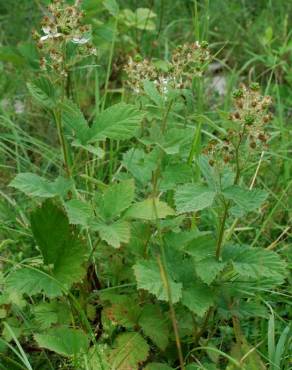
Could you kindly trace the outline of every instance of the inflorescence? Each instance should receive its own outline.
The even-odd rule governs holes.
[[[44,16],[41,22],[42,30],[43,34],[41,36],[37,31],[33,31],[33,37],[37,42],[37,46],[43,55],[40,60],[40,65],[42,69],[46,70],[50,68],[64,76],[67,76],[66,56],[68,43],[78,45],[78,55],[81,56],[96,55],[96,50],[90,41],[91,37],[91,31],[90,26],[83,24],[84,15],[80,8],[80,1],[77,0],[74,5],[67,5],[64,0],[54,0],[53,3],[48,6],[48,14]]]
[[[156,86],[160,93],[165,94],[171,89],[182,89],[189,86],[195,76],[201,76],[206,66],[210,59],[210,54],[207,42],[196,42],[191,44],[185,44],[175,49],[173,53],[166,72],[161,70],[150,60],[133,60],[131,57],[125,68],[128,78],[127,83],[129,87],[137,93],[143,92],[143,84],[145,80],[153,82]]]
[[[215,140],[211,141],[205,149],[204,152],[209,156],[211,165],[215,164],[215,162],[221,157],[225,163],[235,160],[240,149],[241,145],[245,144],[249,146],[249,152],[258,149],[262,150],[267,147],[267,142],[269,138],[267,133],[266,126],[272,119],[272,114],[269,112],[272,102],[271,96],[264,96],[260,94],[259,86],[256,82],[247,87],[243,85],[238,89],[233,92],[233,100],[234,110],[229,116],[232,128],[228,128],[227,135],[220,142]]]

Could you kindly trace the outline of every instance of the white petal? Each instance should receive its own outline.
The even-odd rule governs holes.
[[[42,36],[40,39],[40,41],[44,41],[48,39],[49,38],[51,37],[48,35],[44,35],[46,36]]]
[[[50,34],[51,32],[51,28],[47,26],[48,27],[42,27],[43,32],[46,34]]]
[[[73,37],[71,41],[74,43],[79,44],[86,44],[90,39],[90,37],[86,37],[84,36],[82,37]]]

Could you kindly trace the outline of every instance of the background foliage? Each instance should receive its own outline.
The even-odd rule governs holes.
[[[0,249],[0,324],[2,336],[0,340],[0,369],[162,369],[289,369],[291,348],[291,275],[291,112],[292,56],[291,23],[292,5],[287,1],[147,0],[83,0],[84,23],[91,25],[91,41],[97,53],[75,61],[75,48],[66,56],[73,62],[65,90],[57,74],[42,72],[39,49],[31,33],[34,28],[40,32],[40,22],[50,1],[40,0],[0,1]],[[252,86],[252,81],[258,82],[264,95],[272,96],[271,119],[265,129],[267,148],[246,140],[240,152],[240,177],[233,159],[220,156],[210,159],[210,151],[224,143],[230,128],[239,133],[228,118],[234,102],[232,91],[242,83]],[[136,62],[151,60],[162,75],[171,73],[170,64],[174,50],[181,44],[208,41],[211,57],[206,64],[199,63],[204,76],[192,75],[190,86],[165,92],[149,79],[141,82],[140,91],[131,91],[125,67],[130,57]]]

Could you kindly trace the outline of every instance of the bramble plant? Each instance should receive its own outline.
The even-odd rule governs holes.
[[[166,62],[131,54],[123,67],[124,91],[121,101],[113,103],[108,100],[108,79],[101,99],[96,93],[96,108],[89,113],[76,98],[74,81],[76,71],[85,63],[97,63],[99,50],[93,45],[91,27],[85,24],[80,1],[68,6],[65,1],[55,0],[41,22],[41,31],[33,31],[40,58],[38,76],[26,84],[38,110],[45,111],[57,134],[59,142],[61,166],[52,165],[51,176],[43,177],[36,172],[19,172],[9,185],[27,197],[24,213],[29,216],[22,219],[33,251],[7,270],[2,279],[3,292],[0,298],[0,310],[3,328],[1,344],[9,347],[18,357],[20,368],[32,369],[30,353],[42,353],[41,369],[118,369],[122,370],[213,369],[265,369],[264,361],[248,342],[243,325],[248,318],[266,317],[269,306],[264,297],[265,292],[282,284],[287,276],[286,263],[276,251],[259,246],[246,238],[243,244],[237,236],[235,228],[253,214],[264,213],[268,192],[256,183],[263,156],[269,145],[269,125],[272,120],[272,98],[262,93],[258,83],[241,84],[232,94],[233,108],[231,113],[221,113],[221,127],[213,125],[211,134],[204,135],[204,124],[208,123],[202,103],[198,109],[198,100],[202,97],[206,72],[214,57],[207,42],[186,43],[174,49]],[[114,1],[107,1],[107,7],[116,20],[122,13]],[[226,355],[221,348],[222,336],[229,336],[231,345]],[[124,12],[122,20],[126,25],[131,16]],[[230,322],[229,331],[224,329],[223,322]],[[8,266],[12,263],[3,257],[3,263]],[[209,363],[211,367],[201,367],[201,362]],[[271,360],[281,366],[278,357]]]

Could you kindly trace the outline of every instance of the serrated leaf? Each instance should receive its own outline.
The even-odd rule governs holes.
[[[110,320],[124,327],[131,329],[137,326],[139,317],[141,313],[141,308],[138,303],[137,297],[131,295],[129,296],[121,295],[117,295],[107,296],[105,291],[103,295],[101,292],[101,299],[104,301],[110,300],[111,306],[104,302],[103,314]]]
[[[190,166],[182,163],[183,164],[172,164],[167,166],[162,172],[161,176],[162,178],[160,183],[159,184],[159,188],[164,191],[176,188],[178,184],[182,184],[191,181],[192,177],[192,170]]]
[[[211,258],[215,255],[216,241],[213,236],[209,233],[202,233],[192,238],[183,249],[186,253],[193,257],[196,262],[198,262],[207,258]]]
[[[251,190],[243,188],[237,185],[224,189],[223,193],[226,198],[231,200],[235,202],[235,203],[243,213],[243,214],[257,210],[267,198],[268,194],[267,192],[259,189],[255,189]]]
[[[62,122],[65,128],[72,130],[72,135],[82,144],[86,144],[89,129],[87,121],[85,119],[83,114],[77,105],[70,100],[66,100],[62,105]]]
[[[119,6],[116,0],[104,0],[103,3],[104,7],[108,10],[111,15],[116,16],[119,14]]]
[[[58,328],[52,328],[47,330],[45,334],[36,334],[35,339],[39,346],[40,347],[48,349],[57,353],[61,355],[71,357],[87,351],[89,342],[87,335],[81,330],[77,329],[73,329],[65,327],[60,327]]]
[[[53,265],[52,274],[56,279],[69,287],[75,282],[80,281],[84,275],[85,271],[84,263],[85,263],[87,256],[87,249],[80,240],[76,232],[71,229],[67,218],[63,211],[59,208],[51,201],[47,200],[42,205],[42,206],[34,211],[31,216],[31,226],[34,237],[41,251],[46,265]]]
[[[179,186],[176,192],[175,197],[175,202],[178,213],[191,212],[195,212],[211,206],[213,203],[216,194],[215,191],[211,190],[207,186],[195,184],[184,184],[186,185]]]
[[[60,285],[51,277],[48,274],[36,269],[29,268],[23,267],[25,268],[18,269],[10,273],[7,279],[7,289],[12,291],[16,291],[22,294],[26,294],[30,296],[41,293],[43,293],[49,297],[54,297],[62,295],[62,291]]]
[[[35,320],[39,328],[45,329],[49,328],[53,324],[61,323],[64,324],[69,324],[71,317],[70,310],[67,304],[62,302],[54,301],[49,302],[42,302],[33,307],[33,311],[35,318]]]
[[[202,317],[206,312],[213,304],[213,293],[207,285],[203,285],[199,283],[194,283],[197,284],[191,287],[184,288],[182,292],[182,301],[181,299],[182,304],[186,306],[189,310]]]
[[[93,125],[89,130],[89,142],[93,142],[103,140],[107,138],[111,139],[122,140],[129,139],[136,136],[138,129],[143,118],[143,113],[135,108],[134,106],[123,103],[119,103],[108,108],[97,116],[95,121]]]
[[[123,333],[118,336],[115,341],[114,345],[114,349],[111,351],[110,356],[112,367],[113,369],[120,370],[137,369],[139,364],[143,363],[147,358],[150,350],[149,346],[142,336],[138,333]]]
[[[47,198],[51,198],[57,196],[64,197],[71,188],[72,186],[72,181],[68,179],[62,177],[58,177],[55,181],[52,182],[44,178],[32,173],[20,173],[10,182],[9,186],[13,187],[23,192],[27,195],[31,196]]]
[[[154,150],[151,152],[146,154],[143,150],[133,148],[124,154],[122,163],[126,168],[140,183],[145,184],[150,181],[152,176],[152,172],[157,168],[158,152]]]
[[[54,91],[54,88],[50,81],[42,77],[37,80],[33,82],[27,83],[27,87],[31,95],[42,107],[52,109],[56,106],[56,99]]]
[[[215,257],[211,257],[204,259],[196,263],[196,268],[195,266],[196,272],[197,274],[202,281],[208,285],[210,285],[221,271],[225,268],[226,264],[226,263],[217,261]]]
[[[224,249],[223,254],[223,259],[227,262],[231,262],[235,271],[240,275],[246,278],[258,279],[259,278],[274,278],[279,283],[284,280],[286,273],[286,264],[280,257],[277,253],[265,249],[259,248],[255,248],[240,246],[229,246]]]
[[[165,350],[168,344],[169,336],[169,330],[168,319],[163,315],[158,306],[152,305],[147,305],[143,307],[143,310],[139,320],[139,324],[142,328],[145,335],[149,337],[161,350]]]
[[[91,206],[87,203],[78,199],[73,199],[65,203],[65,206],[66,212],[68,216],[70,224],[78,224],[84,226],[88,226],[91,220],[94,216],[93,210]]]
[[[218,191],[219,187],[220,180],[217,171],[215,171],[213,167],[209,164],[209,160],[207,156],[206,155],[202,155],[198,157],[198,165],[202,174],[205,179],[207,183],[209,188],[215,191]]]
[[[143,201],[136,203],[127,210],[125,217],[130,218],[142,219],[149,220],[154,220],[164,218],[171,215],[175,214],[174,210],[165,202],[161,201],[157,198],[150,198]]]
[[[94,222],[91,224],[91,228],[99,232],[99,235],[101,239],[107,242],[107,243],[115,248],[119,248],[121,245],[121,243],[128,243],[130,240],[130,225],[128,222],[124,221],[118,221],[110,224],[106,224],[99,222]]]
[[[137,284],[138,289],[146,290],[157,297],[158,300],[168,301],[168,293],[162,278],[160,269],[158,263],[154,261],[150,260],[142,261],[133,266]],[[179,301],[181,297],[182,285],[181,283],[177,283],[170,277],[168,277],[169,282],[169,286],[171,291],[172,302],[175,303]]]
[[[158,91],[155,85],[152,81],[146,80],[143,83],[144,90],[146,94],[158,107],[162,107],[164,105],[164,101],[163,98]]]
[[[92,154],[93,154],[100,159],[102,159],[105,155],[105,151],[101,148],[99,146],[95,146],[90,144],[82,145],[78,140],[74,140],[71,144],[73,147],[81,148],[87,151]]]
[[[134,199],[135,193],[135,187],[134,180],[126,180],[116,184],[110,185],[105,191],[102,198],[102,206],[100,207],[103,215],[106,219],[112,219],[118,216],[125,210],[129,208]]]

